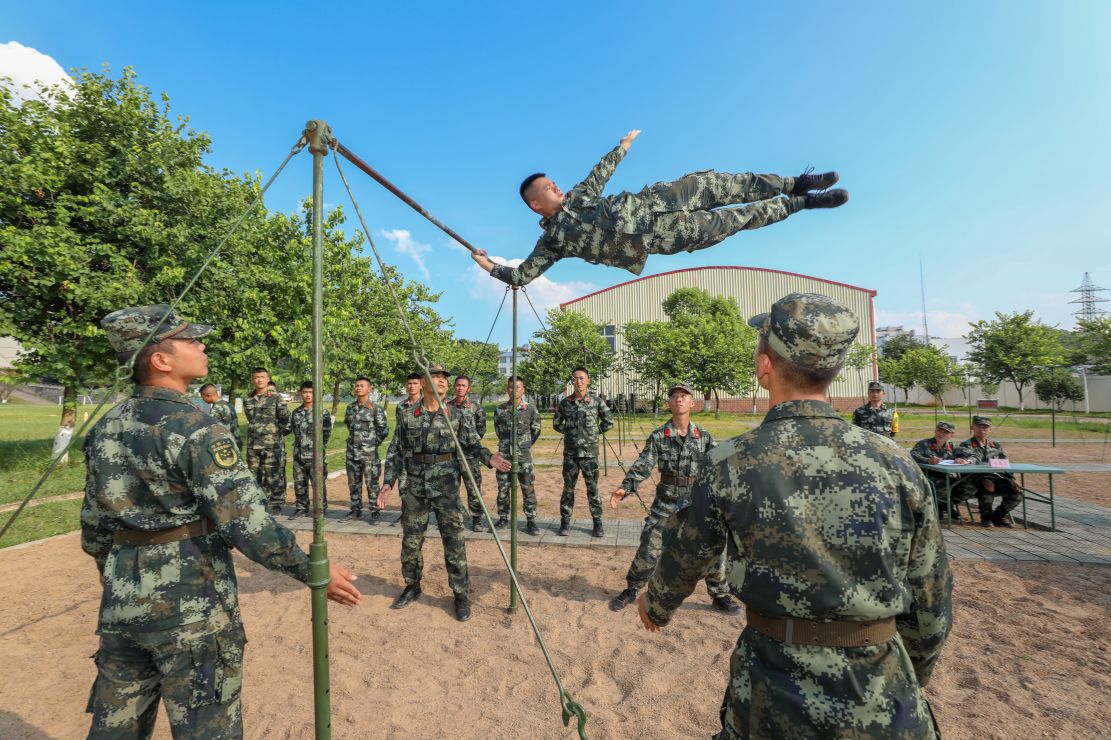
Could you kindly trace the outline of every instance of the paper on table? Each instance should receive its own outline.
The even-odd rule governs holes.
[[[941,460],[938,464],[945,465],[952,465],[956,464],[956,460]]]

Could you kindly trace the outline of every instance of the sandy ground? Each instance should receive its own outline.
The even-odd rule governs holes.
[[[523,613],[507,616],[508,585],[492,542],[469,544],[475,617],[465,625],[454,622],[439,540],[426,543],[425,597],[403,612],[386,608],[401,587],[396,537],[331,536],[331,558],[356,570],[365,599],[357,609],[331,608],[332,702],[335,737],[567,738],[575,735],[560,724],[557,694]],[[1098,737],[1111,725],[1111,710],[1105,700],[1111,690],[1111,635],[1106,628],[1111,602],[1111,568],[1105,566],[956,563],[956,625],[928,691],[947,738]],[[744,619],[710,611],[701,586],[668,629],[651,636],[641,630],[632,608],[614,615],[605,601],[621,587],[631,550],[531,546],[521,550],[522,581],[565,685],[587,710],[591,738],[709,737],[718,728],[717,711],[727,678],[729,656]],[[76,533],[22,548],[0,551],[0,650],[7,669],[0,674],[0,738],[78,737],[88,729],[84,706],[94,673],[95,627],[99,591],[92,562],[80,552]],[[248,738],[310,737],[313,725],[308,591],[239,557],[241,603],[249,637],[245,673],[244,712]],[[155,736],[169,737],[162,716]]]

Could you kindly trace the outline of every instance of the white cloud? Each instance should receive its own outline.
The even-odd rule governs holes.
[[[430,281],[430,273],[425,263],[423,255],[431,250],[431,245],[418,242],[412,238],[411,233],[405,229],[394,229],[390,230],[380,230],[379,235],[392,242],[396,251],[410,257],[417,266],[426,282]]]
[[[38,96],[26,87],[38,82],[49,85],[62,84],[68,86],[72,85],[72,80],[58,62],[51,57],[33,48],[25,46],[15,41],[0,44],[0,77],[11,77],[9,86],[17,100],[23,100]]]
[[[969,323],[978,319],[970,305],[959,311],[928,311],[926,315],[930,337],[947,337],[952,338],[961,337],[969,332]],[[901,325],[907,330],[913,330],[920,335],[922,321],[920,312],[896,312],[881,310],[877,310],[876,315],[877,326]]]
[[[558,282],[550,279],[544,275],[540,275],[523,288],[542,318],[545,311],[562,303],[597,290],[598,286],[592,283],[581,281]],[[477,265],[470,266],[470,296],[477,299],[492,298],[500,300],[505,288],[505,284],[489,275]],[[490,259],[497,264],[518,267],[524,259],[507,259],[489,254]]]

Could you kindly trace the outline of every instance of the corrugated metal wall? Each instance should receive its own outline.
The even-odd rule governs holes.
[[[874,346],[873,291],[812,277],[759,268],[723,266],[673,271],[630,281],[563,304],[561,308],[581,312],[597,323],[617,326],[616,349],[619,355],[623,350],[622,326],[629,321],[658,321],[667,319],[661,306],[667,296],[679,288],[696,287],[715,295],[724,296],[735,300],[744,318],[766,311],[774,301],[792,292],[811,292],[826,295],[844,305],[858,317],[862,326],[858,342]],[[833,396],[844,398],[847,404],[865,396],[866,381],[872,377],[872,371],[859,372],[848,368],[830,390]],[[626,393],[628,379],[618,373],[599,384],[599,390],[609,394]]]

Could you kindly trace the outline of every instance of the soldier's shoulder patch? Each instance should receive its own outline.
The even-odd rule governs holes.
[[[210,442],[208,448],[217,466],[225,469],[233,467],[239,461],[239,454],[235,444],[231,439],[225,438],[220,438]]]

